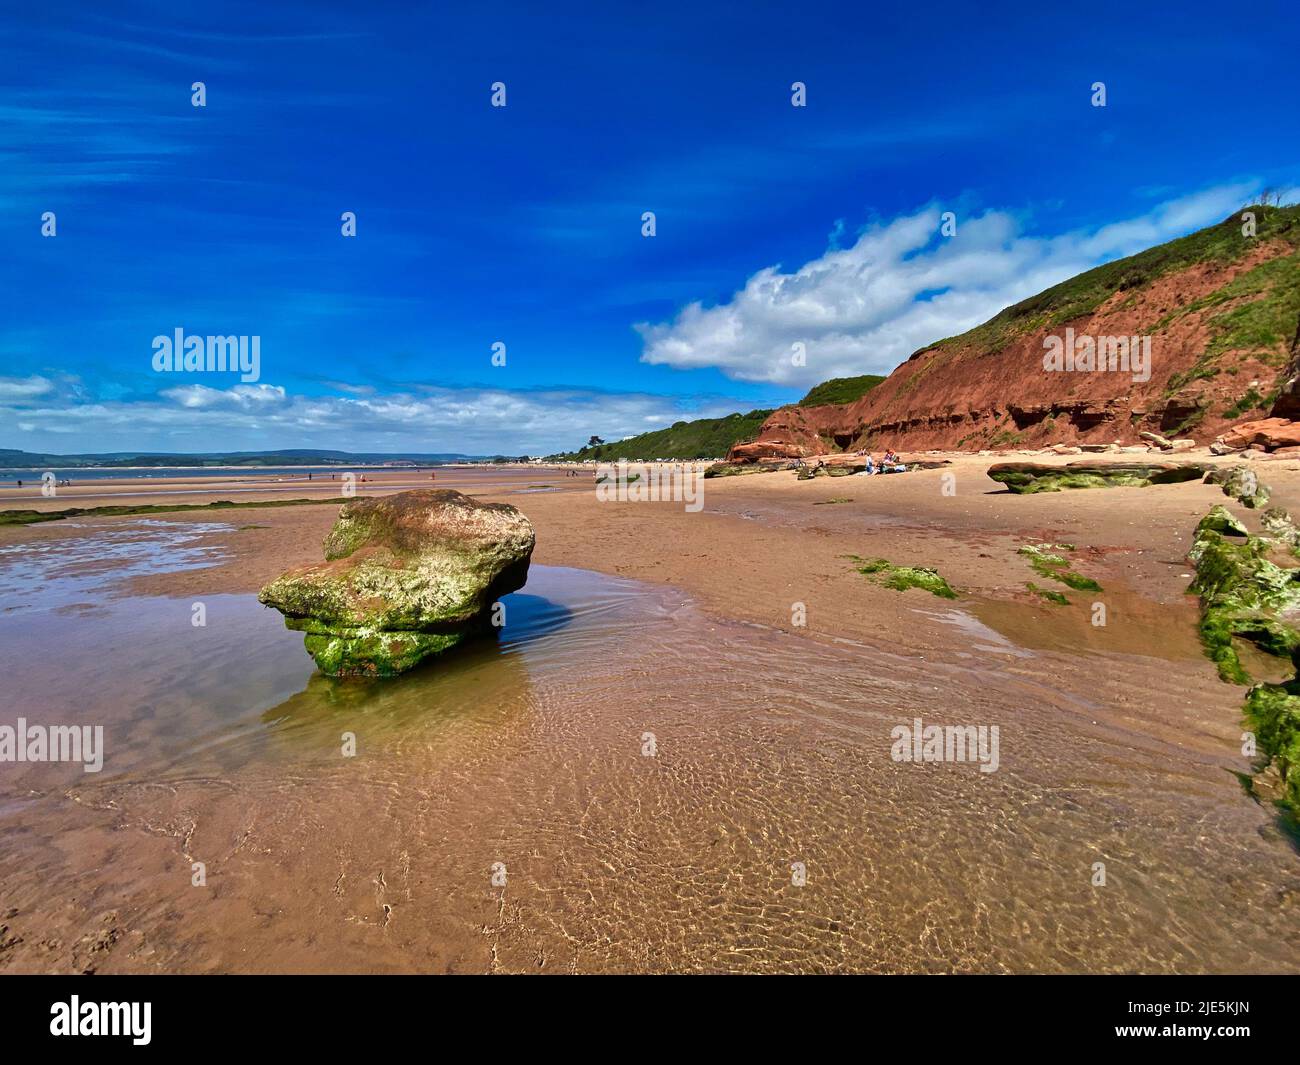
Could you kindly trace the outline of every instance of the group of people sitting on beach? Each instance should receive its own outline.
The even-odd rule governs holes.
[[[879,463],[875,462],[873,455],[869,452],[865,452],[866,467],[863,473],[869,475],[876,473],[906,472],[906,466],[902,462],[899,456],[891,448],[886,450]]]
[[[870,452],[864,450],[856,453],[858,457],[865,456],[866,461],[864,470],[859,471],[860,474],[872,475],[878,473],[885,473],[906,472],[906,466],[902,461],[898,454],[891,449],[887,449],[878,464]],[[828,464],[823,460],[819,459],[814,466],[814,470],[825,468]],[[803,459],[797,459],[793,467],[797,469],[806,467]]]

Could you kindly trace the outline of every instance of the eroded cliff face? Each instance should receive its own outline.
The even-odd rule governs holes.
[[[1300,209],[1277,212],[1284,226],[1235,257],[1210,258],[1157,274],[1141,260],[1172,245],[1133,258],[1134,268],[1126,276],[1122,263],[1110,268],[1115,287],[1084,313],[1070,315],[1071,303],[1048,291],[967,333],[918,352],[863,398],[851,404],[779,409],[766,420],[756,440],[732,448],[732,461],[802,457],[868,448],[972,450],[1085,443],[1138,444],[1143,430],[1209,442],[1234,423],[1300,412]],[[1059,349],[1050,337],[1086,356],[1090,343],[1097,362],[1112,338],[1125,338],[1138,351],[1118,369],[1046,369],[1044,358]],[[1149,366],[1141,364],[1149,344]],[[1049,296],[1065,306],[1052,308]]]

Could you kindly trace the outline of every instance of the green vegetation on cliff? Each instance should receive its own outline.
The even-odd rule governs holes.
[[[798,406],[807,407],[830,404],[847,404],[857,401],[886,379],[883,375],[868,374],[854,377],[835,378],[824,382],[814,387],[799,401]]]
[[[736,413],[720,418],[680,421],[665,429],[645,433],[615,442],[590,445],[574,452],[558,454],[550,457],[563,461],[614,461],[621,458],[636,461],[661,459],[682,460],[723,457],[735,443],[752,439],[772,411],[759,409],[744,414]]]
[[[1116,292],[1141,290],[1164,275],[1204,262],[1232,263],[1262,243],[1283,240],[1300,252],[1300,205],[1281,207],[1254,205],[1236,212],[1215,225],[1077,275],[1005,309],[985,323],[961,335],[940,340],[933,348],[971,347],[980,352],[993,353],[1025,333],[1052,329],[1096,310]],[[1255,298],[1215,319],[1216,335],[1211,339],[1210,351],[1271,344],[1280,336],[1278,322],[1285,322],[1296,301],[1297,255],[1252,269],[1200,304],[1221,303],[1247,296]],[[1256,236],[1243,239],[1243,211],[1255,214]],[[1189,305],[1172,312],[1171,318],[1195,308]],[[1294,328],[1295,314],[1291,313],[1288,320]]]

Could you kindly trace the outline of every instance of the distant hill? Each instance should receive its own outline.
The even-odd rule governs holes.
[[[797,406],[808,407],[829,404],[845,404],[854,402],[862,397],[887,378],[883,375],[869,374],[865,375],[831,379],[814,387],[798,402]]]
[[[1210,441],[1235,421],[1273,413],[1300,417],[1300,206],[1247,205],[1215,225],[1080,274],[1002,310],[980,326],[917,351],[883,381],[858,398],[825,407],[832,382],[813,390],[801,403],[774,411],[757,439],[734,450],[732,459],[790,458],[869,448],[970,450],[1083,443],[1137,443],[1143,430]],[[1077,341],[1150,340],[1145,369],[1051,371],[1043,361],[1051,343],[1063,350],[1067,328]],[[1243,234],[1243,212],[1254,214],[1255,234]]]
[[[606,443],[550,457],[563,461],[612,461],[621,458],[636,461],[660,459],[685,460],[721,457],[736,443],[748,439],[756,434],[772,410],[754,410],[744,414],[736,413],[725,417],[676,422],[671,427],[634,436],[621,441]]]
[[[22,469],[44,467],[70,468],[85,467],[116,467],[281,466],[360,465],[402,461],[426,464],[473,460],[481,457],[452,453],[354,453],[333,450],[293,449],[271,451],[185,454],[174,453],[121,452],[97,454],[47,454],[0,448],[0,467]]]

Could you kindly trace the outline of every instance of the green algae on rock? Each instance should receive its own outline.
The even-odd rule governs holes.
[[[819,477],[838,477],[849,476],[866,471],[865,463],[859,464],[831,464],[808,465],[797,468],[797,480],[807,480]]]
[[[324,544],[326,562],[292,570],[263,587],[258,600],[284,613],[287,627],[305,633],[305,646],[324,674],[394,676],[488,628],[491,606],[501,596],[524,586],[535,539],[531,523],[511,505],[482,503],[452,490],[423,489],[345,503]]]
[[[1117,487],[1139,487],[1157,484],[1171,484],[1200,479],[1205,474],[1206,466],[1196,463],[1150,462],[1111,462],[1078,461],[1059,465],[1032,463],[1001,463],[990,466],[986,474],[1016,494],[1032,494],[1074,489]]]
[[[1260,518],[1261,525],[1268,534],[1289,547],[1294,555],[1300,552],[1300,530],[1294,523],[1287,511],[1278,507],[1273,507],[1265,511]]]
[[[1215,505],[1201,520],[1197,527],[1197,533],[1207,530],[1230,536],[1243,537],[1248,536],[1248,531],[1242,522],[1234,516],[1223,505]]]
[[[1270,497],[1270,489],[1260,482],[1255,471],[1247,465],[1237,465],[1230,467],[1216,468],[1207,472],[1204,478],[1205,483],[1220,484],[1224,493],[1248,508],[1255,509],[1266,505]]]
[[[789,468],[789,463],[767,464],[743,464],[723,462],[713,464],[706,468],[703,475],[705,479],[776,472],[780,470]]]
[[[859,563],[858,572],[869,577],[878,584],[902,592],[910,588],[921,588],[936,596],[948,599],[956,599],[957,595],[942,576],[935,569],[927,567],[897,566],[882,558],[869,560],[856,556],[848,556],[854,563]]]
[[[1200,594],[1202,610],[1200,632],[1207,655],[1216,663],[1221,679],[1232,683],[1253,684],[1234,647],[1235,639],[1247,641],[1268,655],[1289,660],[1296,674],[1282,683],[1254,683],[1246,696],[1242,713],[1264,758],[1262,768],[1270,764],[1276,769],[1282,790],[1279,802],[1293,817],[1300,816],[1300,671],[1300,630],[1292,623],[1300,614],[1300,569],[1280,566],[1269,557],[1282,549],[1295,550],[1287,534],[1295,528],[1287,512],[1275,509],[1264,515],[1264,526],[1282,531],[1278,538],[1245,535],[1232,531],[1233,541],[1222,531],[1218,505],[1199,523],[1190,556],[1197,572],[1190,590]],[[1241,523],[1226,515],[1240,529]]]
[[[1300,606],[1300,570],[1283,568],[1269,558],[1275,545],[1271,538],[1256,536],[1236,537],[1232,540],[1207,525],[1204,519],[1198,529],[1189,556],[1195,567],[1195,576],[1189,590],[1199,594],[1203,606],[1199,633],[1208,656],[1214,661],[1223,680],[1248,685],[1252,680],[1240,662],[1232,640],[1242,638],[1270,654],[1290,654],[1290,647],[1300,642],[1300,636],[1282,617],[1293,616]]]
[[[57,511],[41,511],[26,509],[0,511],[0,525],[27,525],[79,517],[126,516],[233,509],[279,508],[292,506],[338,504],[348,502],[344,497],[316,499],[304,498],[243,501],[220,500],[203,504],[158,504],[110,505],[86,508],[75,507]]]
[[[1250,690],[1243,708],[1247,722],[1255,733],[1258,749],[1264,752],[1277,771],[1283,788],[1281,801],[1294,815],[1300,815],[1300,680],[1294,678],[1281,684],[1260,683]]]

